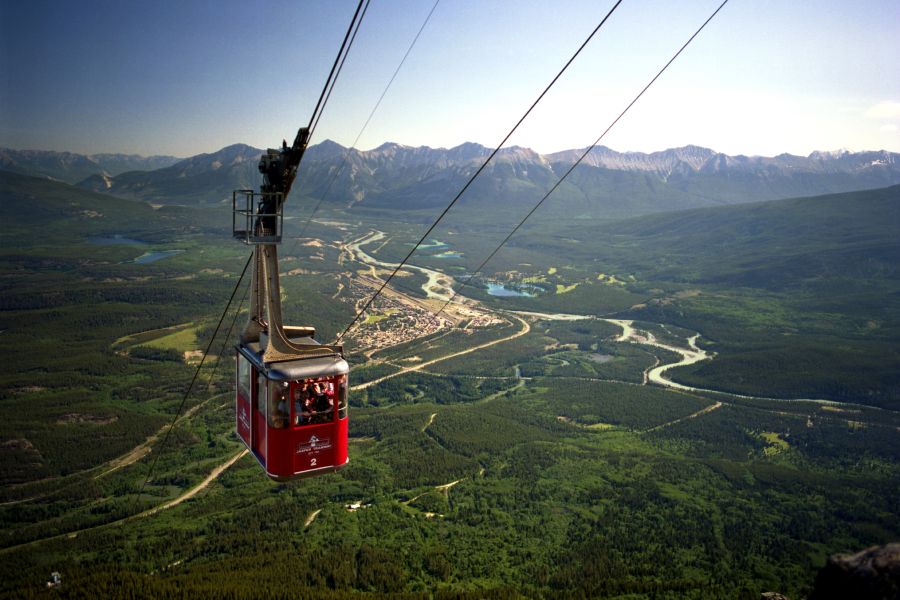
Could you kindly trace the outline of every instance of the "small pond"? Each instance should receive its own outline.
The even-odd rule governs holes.
[[[92,244],[101,246],[120,245],[146,245],[147,243],[142,241],[129,238],[117,234],[112,236],[94,236],[89,238],[89,242]]]
[[[148,252],[134,259],[132,262],[143,265],[153,263],[168,257],[184,252],[181,248],[174,250],[167,250],[152,252]]]
[[[534,297],[540,289],[535,286],[526,285],[514,286],[508,286],[496,283],[487,283],[487,291],[489,295],[500,297]]]
[[[606,363],[612,361],[615,357],[612,355],[597,353],[593,353],[588,355],[588,359],[596,363]]]
[[[447,248],[448,244],[435,239],[433,239],[428,242],[419,245],[419,249],[426,249],[424,250],[433,249],[431,250],[438,249]],[[408,245],[413,245],[412,243]]]

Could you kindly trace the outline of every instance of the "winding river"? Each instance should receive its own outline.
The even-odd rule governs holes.
[[[428,277],[427,282],[421,286],[428,298],[446,302],[450,299],[453,285],[455,281],[451,276],[434,270],[406,263],[403,268],[421,272]],[[364,251],[361,246],[382,240],[385,236],[383,232],[375,231],[349,244],[347,248],[355,260],[371,266],[376,266],[393,270],[397,267],[399,263],[390,263],[378,260]]]
[[[663,376],[668,370],[710,359],[711,355],[697,345],[698,333],[687,340],[690,349],[682,348],[662,343],[651,333],[634,328],[633,321],[601,318],[588,315],[581,315],[558,313],[553,314],[536,312],[516,311],[515,314],[549,320],[563,320],[567,321],[595,319],[606,321],[622,328],[622,333],[615,341],[643,344],[658,347],[680,355],[682,360],[653,367],[646,372],[647,379],[656,384],[686,391],[710,391],[683,385]],[[445,273],[407,263],[404,268],[418,271],[429,277],[422,287],[427,297],[447,302],[451,296],[454,279]],[[399,263],[390,263],[376,259],[363,250],[362,246],[383,240],[386,235],[380,231],[374,231],[346,245],[354,260],[375,267],[395,269]]]
[[[556,314],[529,312],[521,312],[520,314],[550,320],[573,320],[596,319],[608,322],[621,328],[622,332],[614,341],[653,346],[679,354],[682,358],[675,362],[656,365],[645,372],[646,380],[659,385],[684,391],[722,394],[736,398],[785,402],[807,402],[837,406],[875,408],[867,405],[814,398],[777,398],[761,396],[753,396],[718,390],[694,387],[681,384],[665,377],[664,374],[671,369],[713,359],[716,354],[707,352],[696,344],[700,334],[695,334],[686,340],[689,348],[678,347],[660,342],[652,333],[635,328],[632,320],[611,319],[586,315]]]
[[[680,355],[681,360],[652,367],[645,372],[646,379],[656,384],[686,391],[710,391],[681,384],[664,377],[665,372],[674,368],[684,366],[711,359],[712,355],[696,345],[700,334],[696,334],[687,340],[689,348],[678,347],[660,342],[652,333],[635,328],[632,320],[623,320],[573,314],[528,312],[523,311],[516,314],[548,320],[573,321],[577,320],[594,319],[608,322],[621,328],[623,332],[614,340],[623,344],[627,342],[652,346],[667,350]]]
[[[688,348],[679,347],[661,342],[650,332],[635,328],[632,320],[612,319],[594,316],[559,313],[547,313],[523,311],[512,311],[514,314],[548,320],[573,321],[577,320],[596,319],[608,322],[621,328],[622,332],[615,341],[623,343],[633,343],[657,347],[680,355],[680,361],[656,365],[645,371],[646,380],[655,384],[684,391],[725,394],[733,397],[749,399],[774,400],[782,402],[812,402],[820,404],[859,406],[854,404],[822,399],[802,398],[790,399],[743,395],[724,391],[693,387],[676,382],[666,377],[666,373],[672,369],[712,359],[715,355],[704,350],[697,345],[700,334],[695,334],[687,339]],[[421,287],[428,297],[448,302],[455,281],[451,276],[431,269],[406,263],[403,267],[421,272],[427,276],[429,280]],[[385,239],[384,232],[374,231],[346,246],[355,259],[367,265],[395,269],[399,263],[389,263],[376,259],[365,252],[360,246]],[[461,300],[461,294],[456,297]]]
[[[712,355],[696,345],[700,335],[698,333],[687,339],[688,349],[674,346],[660,342],[652,333],[634,328],[632,320],[601,319],[622,328],[623,332],[615,341],[622,342],[629,342],[653,346],[679,354],[682,358],[678,361],[655,366],[646,372],[646,376],[649,381],[657,384],[686,391],[712,391],[681,384],[664,377],[665,372],[674,368],[684,366],[711,359]]]

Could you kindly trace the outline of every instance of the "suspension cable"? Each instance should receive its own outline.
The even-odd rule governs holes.
[[[204,352],[200,362],[195,371],[191,381],[181,401],[173,419],[166,432],[159,449],[155,456],[147,475],[141,486],[135,501],[139,498],[151,478],[159,459],[173,429],[181,414],[187,400],[197,380],[202,368],[221,326],[252,260],[253,254],[251,253],[244,266],[240,276],[220,317],[216,327]]]
[[[466,191],[523,122],[592,39],[622,2],[622,0],[618,0],[590,34],[522,116],[475,172],[405,257],[358,312],[352,321],[336,339],[335,343],[339,342],[353,327],[369,307],[435,228]]]
[[[340,63],[338,67],[333,80],[326,96],[321,110],[315,118],[315,121],[310,129],[310,137],[317,126],[322,114],[324,111],[324,107],[327,103],[336,84],[337,79],[341,72],[347,57],[358,32],[361,24],[369,5],[370,0],[365,0],[365,4],[351,36],[346,50],[340,60]]]
[[[378,109],[380,105],[417,42],[441,0],[435,0],[432,7],[394,72],[355,138],[350,147],[343,153],[342,162],[333,174],[310,214],[307,218],[289,254],[293,253],[298,243],[304,236],[312,219],[329,193],[336,180],[347,164],[350,153],[356,146]]]
[[[355,36],[355,31],[358,27],[357,19],[359,16],[365,2],[368,7],[368,0],[359,0],[359,2],[350,24],[342,42],[323,89],[311,116],[308,127],[310,134],[310,138],[317,122],[324,108],[331,89],[336,81],[341,67],[346,54],[349,50],[349,45],[352,44],[351,38]]]
[[[241,299],[238,304],[232,321],[223,339],[223,342],[213,367],[212,372],[208,379],[205,393],[209,394],[222,356],[223,356],[237,321],[250,290],[252,283],[249,279]]]
[[[439,316],[456,296],[461,288],[466,287],[471,281],[497,253],[544,202],[574,170],[600,142],[606,135],[666,70],[728,2],[728,0],[724,0],[719,6],[669,60],[601,134],[580,156],[543,197],[525,216],[476,269],[450,296],[435,316]]]
[[[146,476],[135,499],[137,501],[152,477],[155,468],[173,429],[181,415],[187,400],[199,376],[201,370],[230,307],[241,284],[254,255],[252,252],[244,266],[240,276],[222,313],[190,383],[168,428]],[[357,32],[370,0],[360,0],[350,25],[346,33],[334,63],[315,107],[309,123],[310,137],[324,109]]]

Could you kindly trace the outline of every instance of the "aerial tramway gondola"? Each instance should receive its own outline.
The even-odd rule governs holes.
[[[259,192],[239,189],[233,193],[233,237],[254,247],[250,314],[236,347],[236,389],[235,398],[236,432],[271,479],[283,481],[336,471],[348,463],[348,366],[341,346],[319,344],[314,338],[315,328],[284,326],[282,320],[277,248],[282,236],[283,206],[308,143],[309,128],[300,128],[292,145],[283,144],[281,149],[269,149],[260,159],[259,168],[264,180]]]

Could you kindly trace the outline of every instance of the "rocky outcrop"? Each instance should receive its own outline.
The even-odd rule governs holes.
[[[871,547],[855,554],[840,554],[832,555],[817,576],[813,592],[808,600],[900,600],[900,543],[892,543],[887,545]]]

